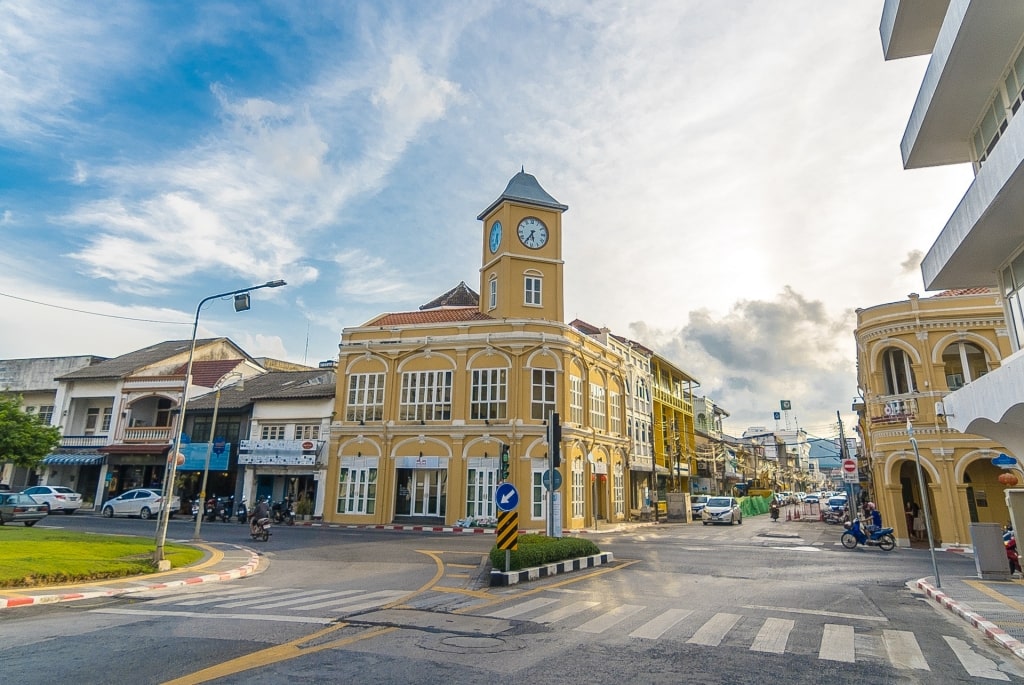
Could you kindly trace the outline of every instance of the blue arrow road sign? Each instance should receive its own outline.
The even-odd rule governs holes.
[[[497,508],[502,511],[514,511],[518,505],[519,499],[519,495],[515,487],[510,483],[504,483],[499,485],[496,491],[495,498]]]

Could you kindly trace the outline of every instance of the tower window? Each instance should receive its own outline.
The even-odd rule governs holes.
[[[492,277],[489,282],[489,309],[494,310],[497,305],[497,279],[494,277]]]
[[[525,296],[524,301],[526,305],[540,306],[542,303],[541,299],[542,287],[542,279],[538,277],[530,276],[525,277]]]

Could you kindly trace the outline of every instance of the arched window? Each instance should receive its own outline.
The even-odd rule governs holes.
[[[916,385],[909,356],[900,348],[891,347],[886,349],[883,354],[883,365],[887,394],[892,395],[916,392]]]
[[[965,384],[978,379],[988,371],[987,359],[984,351],[976,345],[968,342],[958,342],[948,346],[943,353],[942,358],[947,385],[951,391],[957,390]]]

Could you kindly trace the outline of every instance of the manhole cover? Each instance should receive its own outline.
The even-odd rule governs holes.
[[[525,645],[520,639],[510,636],[506,638],[501,638],[485,636],[457,635],[448,635],[443,637],[429,636],[416,642],[418,646],[431,651],[458,654],[479,654],[518,651],[524,649]]]
[[[465,649],[470,649],[493,650],[504,646],[504,641],[500,639],[491,637],[453,636],[441,640],[441,644],[450,647]]]

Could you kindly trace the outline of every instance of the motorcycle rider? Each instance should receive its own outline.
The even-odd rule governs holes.
[[[869,520],[867,526],[867,530],[869,533],[882,528],[882,518],[874,502],[867,502],[866,507],[869,516]]]
[[[778,501],[775,499],[773,499],[770,505],[770,515],[773,522],[777,522],[779,517],[780,511]]]
[[[259,500],[255,508],[250,515],[250,528],[253,533],[257,532],[257,522],[262,519],[269,517],[269,506],[266,500]]]

